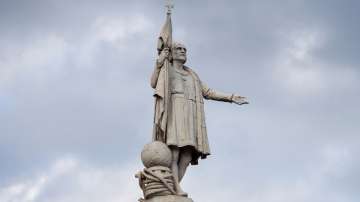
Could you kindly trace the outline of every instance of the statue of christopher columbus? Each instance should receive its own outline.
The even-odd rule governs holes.
[[[164,39],[160,36],[158,49],[160,54],[156,62],[155,68],[151,78],[151,85],[155,90],[154,94],[155,98],[155,107],[154,124],[153,141],[161,141],[167,144],[171,151],[172,155],[172,160],[171,169],[174,176],[174,181],[175,189],[178,195],[186,196],[187,195],[181,188],[179,183],[182,179],[189,164],[197,165],[199,158],[206,158],[210,153],[205,121],[204,106],[204,99],[235,103],[239,105],[248,104],[245,97],[234,94],[221,93],[210,88],[200,80],[199,76],[190,68],[184,65],[187,59],[187,49],[182,43],[173,43],[168,47],[165,46]]]
[[[177,42],[173,43],[172,39],[171,4],[167,4],[168,9],[166,21],[159,36],[157,49],[158,55],[153,73],[151,77],[151,86],[154,90],[155,103],[154,112],[153,142],[146,145],[143,150],[141,156],[145,169],[135,175],[139,180],[139,184],[145,197],[139,201],[150,202],[193,202],[181,188],[180,183],[184,176],[187,168],[190,164],[197,165],[199,158],[205,159],[210,153],[210,149],[207,134],[204,110],[204,99],[233,103],[240,105],[248,104],[246,98],[235,94],[219,92],[207,86],[191,68],[185,66],[187,59],[187,48],[182,44]]]

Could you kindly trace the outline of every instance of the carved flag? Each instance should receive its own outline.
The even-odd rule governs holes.
[[[171,14],[169,13],[167,13],[167,16],[165,24],[164,24],[160,33],[159,39],[158,41],[158,45],[157,50],[158,48],[159,53],[165,48],[171,48],[172,42],[172,27]]]
[[[164,63],[162,65],[157,84],[155,89],[156,92],[155,107],[154,124],[153,141],[161,141],[166,143],[167,131],[166,132],[168,120],[168,113],[170,106],[170,78],[171,71],[170,58],[170,53],[169,57],[165,59]],[[158,39],[158,46],[157,48],[159,55],[164,48],[169,48],[169,51],[171,51],[172,41],[172,29],[171,14],[168,10],[165,24],[163,26]]]

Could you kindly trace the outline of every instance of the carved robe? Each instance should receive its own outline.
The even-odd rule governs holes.
[[[204,99],[202,98],[231,102],[231,95],[226,95],[215,91],[209,88],[203,83],[201,81],[195,72],[189,68],[184,66],[184,71],[175,70],[173,67],[169,68],[170,73],[168,79],[166,76],[163,69],[160,72],[156,85],[154,94],[155,98],[155,107],[154,124],[153,141],[161,141],[170,146],[185,147],[189,147],[193,148],[193,153],[192,164],[197,164],[200,157],[203,158],[210,154],[210,150],[205,122],[204,103]],[[167,112],[164,108],[164,96],[166,88],[166,83],[170,84],[169,88],[170,98]]]

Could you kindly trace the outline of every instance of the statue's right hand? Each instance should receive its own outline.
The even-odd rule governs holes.
[[[160,54],[157,63],[158,61],[158,66],[160,69],[163,63],[164,63],[165,59],[169,57],[170,52],[169,48],[164,48],[161,52]]]
[[[232,102],[238,104],[238,105],[249,104],[249,102],[246,97],[244,97],[237,95],[233,95],[232,98]]]

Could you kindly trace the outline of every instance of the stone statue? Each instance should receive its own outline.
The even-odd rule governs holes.
[[[145,199],[155,192],[159,195],[173,195],[187,197],[187,194],[181,189],[180,184],[190,163],[194,165],[198,164],[198,158],[204,159],[210,154],[210,150],[205,122],[204,105],[204,99],[233,103],[240,105],[248,104],[247,98],[234,94],[230,94],[222,93],[208,87],[191,68],[184,65],[187,59],[187,49],[182,43],[172,43],[172,28],[170,15],[171,7],[168,5],[167,19],[159,38],[158,49],[159,56],[156,61],[154,71],[151,77],[151,87],[154,88],[155,105],[153,139],[154,143],[145,147],[142,154],[142,160],[147,168],[142,172],[137,175],[144,192],[151,194],[145,194]],[[163,149],[159,150],[161,143],[169,148],[171,152],[167,152]],[[157,165],[151,165],[146,162],[158,162]],[[169,173],[172,173],[173,179],[168,179]],[[153,187],[162,187],[157,189],[150,189]],[[156,182],[163,185],[155,186]]]
[[[169,83],[170,96],[169,109],[166,116],[162,113],[160,103],[164,96],[158,92],[163,92],[164,74],[162,70],[163,64],[166,59],[170,57],[170,49],[164,48],[157,60],[155,69],[151,78],[151,85],[155,90],[154,96],[156,100],[155,113],[155,121],[153,139],[155,141],[161,141],[167,144],[172,152],[172,160],[171,169],[174,175],[175,187],[178,195],[188,195],[180,188],[179,183],[183,177],[187,168],[190,163],[196,165],[199,158],[205,158],[210,152],[205,122],[204,107],[204,102],[203,98],[213,100],[234,103],[241,105],[248,103],[244,97],[233,94],[227,94],[215,91],[202,82],[197,74],[190,68],[184,65],[186,61],[186,48],[183,44],[177,43],[173,43],[171,50],[171,59],[169,71],[170,72]],[[165,132],[158,127],[158,123],[161,123],[163,117],[167,117]]]

